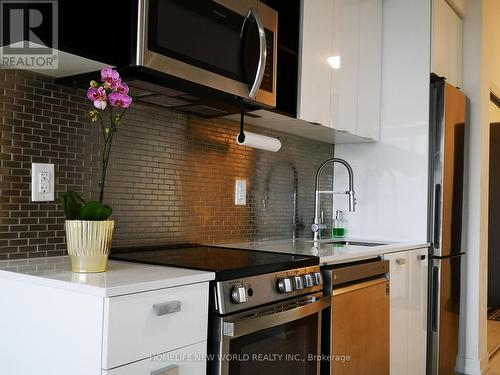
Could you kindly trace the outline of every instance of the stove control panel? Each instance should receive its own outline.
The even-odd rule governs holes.
[[[298,275],[293,277],[293,288],[295,291],[304,289],[304,280],[302,276],[300,275]]]
[[[322,276],[320,270],[312,272],[306,273],[299,275],[293,275],[281,278],[278,279],[277,286],[279,293],[289,293],[306,289],[311,288],[317,286],[322,286],[323,282]]]
[[[323,284],[323,280],[321,272],[315,272],[312,274],[313,280],[314,285],[321,285]]]
[[[245,286],[241,285],[237,285],[232,288],[231,293],[231,298],[233,302],[237,304],[246,303],[247,301],[247,289]]]
[[[293,291],[292,282],[290,278],[282,278],[278,280],[278,289],[280,293],[289,293]]]
[[[306,288],[310,288],[310,287],[314,286],[313,277],[313,275],[311,274],[308,274],[304,275],[304,285]]]
[[[223,314],[229,313],[282,300],[296,296],[320,292],[323,290],[323,282],[319,265],[279,272],[217,282],[215,286],[214,294],[214,304],[215,312]]]

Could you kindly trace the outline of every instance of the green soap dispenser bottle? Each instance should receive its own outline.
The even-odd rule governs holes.
[[[332,230],[332,237],[337,238],[341,238],[345,237],[346,232],[344,215],[343,211],[339,210],[338,209],[335,213],[335,215],[334,224]]]

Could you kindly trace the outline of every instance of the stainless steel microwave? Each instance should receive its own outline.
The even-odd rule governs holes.
[[[248,102],[252,102],[267,107],[276,107],[276,97],[277,12],[259,1],[247,0],[139,0],[137,34],[136,65],[141,66],[208,87],[234,95]]]
[[[56,82],[86,88],[90,80],[95,78],[101,66],[111,65],[117,67],[121,75],[130,86],[132,95],[138,100],[204,117],[216,117],[238,112],[242,109],[271,108],[276,107],[277,34],[278,16],[275,10],[256,0],[87,0],[83,1],[59,0],[59,49],[76,57],[72,65],[67,64],[58,73]],[[99,9],[99,14],[107,19],[101,28],[93,28],[92,32],[103,42],[95,43],[95,37],[89,35],[89,18],[83,16],[89,8]]]

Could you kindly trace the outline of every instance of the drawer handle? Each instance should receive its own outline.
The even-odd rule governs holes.
[[[181,301],[169,301],[171,302],[167,302],[153,305],[153,308],[156,316],[160,316],[178,312],[182,311],[181,310]]]
[[[406,260],[403,258],[398,258],[397,260],[396,258],[396,262],[398,265],[402,265],[406,264]]]
[[[151,372],[150,375],[178,375],[179,373],[179,366],[177,365],[170,365],[165,367]]]

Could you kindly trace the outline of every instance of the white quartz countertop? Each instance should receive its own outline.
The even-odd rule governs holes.
[[[378,257],[385,254],[428,247],[429,243],[411,242],[397,242],[377,241],[354,239],[348,239],[322,240],[316,243],[309,239],[301,239],[271,240],[250,242],[228,243],[221,246],[236,248],[294,254],[310,255],[319,256],[321,265],[343,263]],[[376,246],[344,245],[338,244],[343,241],[374,243],[380,243]],[[332,241],[338,241],[334,244]]]
[[[109,297],[146,291],[209,281],[214,279],[215,273],[181,268],[148,265],[110,260],[108,264],[108,271],[101,273],[75,273],[71,272],[69,256],[52,257],[0,261],[0,278],[65,289],[76,292],[104,297]]]

